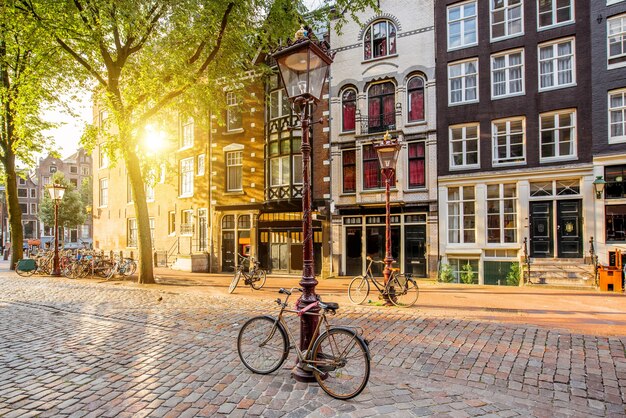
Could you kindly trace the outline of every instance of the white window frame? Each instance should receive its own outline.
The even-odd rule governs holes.
[[[226,153],[225,159],[226,161],[226,192],[239,192],[243,190],[243,151],[231,151]],[[239,179],[240,181],[238,187],[231,188],[231,169],[239,171]]]
[[[108,205],[108,178],[104,177],[106,178],[101,178],[99,181],[99,207],[107,207]],[[103,187],[103,183],[105,186],[107,187]],[[105,191],[104,193],[102,192]]]
[[[100,169],[105,168],[107,168],[109,164],[109,161],[108,156],[105,150],[101,149],[103,148],[101,146],[99,149],[99,167]]]
[[[539,115],[539,145],[540,163],[558,161],[577,159],[577,113],[575,109],[562,109],[556,111],[546,112]],[[558,146],[560,143],[560,127],[557,125],[559,120],[558,115],[569,114],[573,115],[573,119],[572,145],[573,153],[570,155],[559,155],[560,147]],[[554,129],[556,136],[554,144],[555,156],[549,157],[544,157],[542,153],[543,148],[542,135],[543,130],[541,121],[543,117],[552,117],[554,120]]]
[[[538,66],[537,70],[538,82],[538,88],[539,92],[547,91],[575,86],[576,84],[576,45],[574,36],[550,41],[545,43],[539,44],[537,50],[537,54]],[[571,42],[571,53],[569,56],[571,59],[571,71],[572,81],[565,84],[558,84],[558,61],[566,56],[557,56],[556,53],[558,50],[558,45],[562,44]],[[550,87],[541,87],[541,80],[542,75],[541,70],[541,49],[551,47],[553,50],[553,55],[550,59],[553,64],[553,71],[551,72],[553,83]]]
[[[575,0],[570,0],[570,6],[569,4],[571,19],[566,21],[554,23],[557,15],[557,0],[551,0],[552,4],[551,5],[552,23],[544,26],[540,26],[540,17],[539,6],[540,0],[536,0],[537,22],[537,30],[541,31],[557,27],[571,24],[575,22]]]
[[[607,116],[608,128],[608,136],[609,144],[623,143],[626,142],[626,88],[614,90],[608,92]],[[622,122],[621,120],[622,130],[622,135],[616,136],[612,136],[611,128],[613,124],[611,118],[612,112],[621,112]],[[622,105],[618,107],[612,108],[611,101],[611,97],[618,94],[622,96]]]
[[[283,110],[288,110],[283,108],[284,104],[288,102],[286,90],[283,88],[271,91],[269,95],[269,101],[270,101],[269,105],[268,114],[271,120],[277,119],[288,116],[290,112],[287,112],[287,114],[284,114]],[[277,110],[278,114],[273,116],[272,111],[272,100],[278,100]],[[275,95],[276,99],[272,99]]]
[[[239,107],[239,98],[235,92],[226,92],[226,109],[227,113],[226,118],[227,132],[239,132],[243,130],[243,115],[241,109],[237,107]],[[241,119],[241,127],[231,128],[230,123],[231,119],[230,115],[231,111],[239,112],[239,115]]]
[[[515,117],[493,120],[491,125],[492,133],[492,166],[518,165],[526,164],[526,118],[522,116],[520,117]],[[515,122],[520,120],[522,123],[522,156],[520,161],[515,161],[511,155],[511,149],[512,145],[518,145],[511,143],[511,122]],[[506,141],[507,158],[502,161],[498,159],[498,138],[505,137]],[[503,134],[498,133],[496,124],[506,123],[506,128]]]
[[[449,126],[448,132],[449,134],[448,138],[449,148],[449,170],[463,170],[480,168],[480,126],[477,122],[475,123],[453,125]],[[477,157],[476,158],[477,162],[474,164],[467,164],[467,142],[470,141],[476,141],[476,146],[477,148],[476,153]],[[453,142],[462,142],[462,149],[463,163],[459,165],[454,165],[454,151]],[[467,128],[476,126],[477,136],[474,138],[467,138]],[[457,129],[462,129],[463,134],[461,139],[453,139],[453,130]]]
[[[180,180],[180,197],[189,197],[193,196],[194,188],[194,157],[188,157],[190,158],[181,159],[179,164]]]
[[[610,49],[611,42],[610,41],[611,38],[609,25],[613,21],[620,20],[621,31],[616,35],[621,37],[621,41],[622,45],[626,42],[626,12],[618,15],[612,16],[607,18],[606,22],[607,44],[607,68],[610,69],[618,68],[626,66],[626,48],[623,49],[621,54],[615,56],[611,56]],[[609,60],[622,57],[623,61],[611,64]]]
[[[148,184],[147,183],[145,187],[146,201],[151,202],[153,202],[155,199],[155,190],[154,185]]]
[[[487,191],[486,199],[487,203],[485,218],[485,241],[488,246],[510,246],[519,243],[518,225],[518,221],[517,217],[518,213],[518,189],[516,183],[501,183],[499,184],[490,184],[486,185]],[[498,202],[498,210],[500,238],[499,242],[489,242],[489,230],[494,228],[489,228],[489,216],[496,216],[496,213],[489,214],[489,202]],[[512,186],[515,193],[514,197],[504,196],[504,186]],[[514,212],[505,213],[504,206],[505,201],[513,201],[513,206]],[[505,214],[509,215],[513,215],[514,224],[513,227],[506,227],[505,222]],[[512,230],[514,233],[514,240],[510,242],[506,242],[504,239],[506,230]],[[493,187],[498,186],[498,197],[489,197],[489,187]]]
[[[358,103],[359,103],[357,90],[353,87],[349,87],[344,89],[340,91],[341,113],[341,133],[352,133],[356,131],[356,111],[358,111]],[[353,91],[355,95],[355,129],[349,130],[343,130],[344,124],[344,104],[343,95],[348,91]]]
[[[278,187],[289,186],[292,178],[288,178],[286,183],[283,182],[284,174],[284,170],[287,169],[290,175],[291,171],[291,167],[285,168],[285,160],[291,165],[291,157],[292,156],[288,155],[281,156],[275,157],[270,160],[270,187]],[[277,178],[278,182],[274,182],[275,178],[274,179],[272,168],[273,164],[278,164],[278,171]]]
[[[478,32],[477,9],[477,1],[473,0],[472,1],[468,1],[451,5],[447,7],[446,16],[447,40],[447,49],[448,51],[466,48],[478,44]],[[474,12],[473,19],[475,23],[476,39],[474,42],[468,43],[464,43],[466,22],[472,19],[472,15],[465,16],[465,6],[469,5],[474,4]],[[452,47],[450,41],[450,24],[459,22],[461,27],[461,45]],[[462,16],[458,19],[453,21],[449,19],[451,9],[455,9],[459,8]]]
[[[135,218],[128,218],[127,223],[127,247],[132,248],[136,248],[138,244],[138,226],[137,219]],[[134,236],[135,242],[133,243],[131,239],[133,235],[131,231],[134,231]],[[134,225],[134,229],[130,228],[133,223]]]
[[[525,58],[524,49],[515,49],[491,55],[491,96],[492,100],[500,99],[510,97],[517,96],[525,94],[525,79],[524,75],[525,69]],[[494,83],[495,79],[494,74],[495,71],[504,71],[505,75],[505,86],[506,92],[501,95],[495,95],[495,90]],[[521,68],[521,90],[518,92],[510,92],[511,74],[511,70],[517,68]],[[513,66],[510,65],[510,56],[514,54],[520,54],[521,60],[521,64]],[[505,61],[505,66],[496,70],[494,67],[494,59],[504,57]]]
[[[195,122],[192,117],[188,117],[185,121],[182,122],[181,127],[181,149],[185,149],[192,148],[194,144],[195,138]]]
[[[294,154],[291,162],[292,168],[291,166],[292,172],[292,183],[295,185],[299,185],[303,184],[303,176],[302,167],[303,169],[302,160],[302,154]],[[299,160],[299,164],[295,164],[297,160]]]
[[[493,0],[489,0],[489,4],[490,32],[490,38],[491,42],[494,42],[524,35],[524,0],[520,0],[519,4],[513,6],[509,6],[509,0],[504,0],[505,4],[503,7],[504,11],[505,21],[504,19],[505,29],[505,35],[497,37],[493,37],[494,14],[498,11],[494,11],[493,6]],[[520,7],[521,32],[513,34],[508,33],[508,25],[509,20],[507,19],[508,9]]]
[[[197,156],[197,167],[196,176],[203,176],[205,173],[205,154],[201,154]]]
[[[460,105],[479,102],[479,62],[478,58],[473,58],[467,60],[452,62],[448,64],[448,105],[451,106]],[[461,86],[462,99],[456,102],[452,102],[452,81],[453,79],[450,74],[452,68],[459,65],[462,65],[461,75],[453,78],[455,79],[460,78],[462,87]],[[473,75],[476,81],[475,87],[476,91],[476,98],[471,100],[467,100],[467,77],[471,77]],[[470,63],[475,63],[476,73],[466,73],[466,65]]]
[[[448,243],[453,245],[474,244],[476,243],[476,235],[477,229],[476,218],[477,214],[476,205],[476,190],[475,186],[457,186],[455,187],[448,187],[446,191],[447,215],[446,225],[448,230],[448,234],[446,238]],[[465,203],[472,202],[474,207],[473,214],[465,215]],[[450,189],[459,189],[459,200],[450,200]],[[465,218],[471,216],[474,220],[474,228],[465,228]],[[473,199],[465,199],[465,189],[469,189],[473,189],[474,197]],[[465,231],[473,231],[473,240],[465,241]],[[453,217],[458,217],[458,228],[452,228],[450,223]],[[452,205],[458,205],[458,214],[451,215],[451,209]],[[453,231],[458,231],[458,242],[451,239]]]

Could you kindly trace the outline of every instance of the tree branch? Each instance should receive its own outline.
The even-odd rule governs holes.
[[[210,53],[206,59],[196,73],[196,77],[198,77],[205,71],[208,66],[215,58],[220,49],[222,41],[227,25],[229,16],[231,12],[235,5],[235,2],[230,2],[227,7],[222,18],[219,34],[215,45]]]
[[[82,5],[78,0],[73,0],[74,4],[77,9],[78,9],[80,18],[90,31],[94,32],[94,29],[85,15],[85,10]]]
[[[102,86],[107,87],[107,83],[101,75],[82,57],[77,53],[68,45],[61,39],[57,36],[55,36],[55,39],[59,45],[86,69],[89,73],[93,75]]]
[[[162,17],[166,7],[162,6],[159,10],[158,3],[151,8],[149,12],[146,20],[149,20],[150,22],[146,31],[139,41],[136,45],[129,48],[128,53],[130,55],[140,50],[148,39],[154,30],[159,19]],[[134,41],[135,38],[129,38],[127,45],[132,44],[131,39]]]

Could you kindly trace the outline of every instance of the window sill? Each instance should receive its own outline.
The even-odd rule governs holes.
[[[491,37],[490,40],[491,43],[494,43],[510,39],[524,36],[524,31],[515,34],[507,35],[496,38]]]
[[[456,166],[454,167],[450,166],[449,169],[451,171],[473,170],[480,169],[480,165],[470,165],[472,166],[466,165],[468,166]]]
[[[537,31],[540,32],[552,29],[574,24],[574,20],[568,20],[570,21],[561,22],[537,28]]]
[[[97,207],[99,208],[97,209],[104,209],[108,208],[108,205],[102,205]]]
[[[354,135],[356,134],[356,130],[351,130],[353,131],[343,131],[339,133],[339,136],[345,136]]]
[[[188,146],[182,147],[177,150],[177,152],[180,152],[189,150],[193,148],[193,145]]]
[[[625,62],[621,62],[612,64],[607,63],[607,69],[609,70],[621,68],[626,67],[626,61],[623,61]],[[617,58],[626,58],[626,56],[621,56],[623,57],[614,57]]]
[[[538,92],[541,93],[546,92],[563,89],[565,88],[576,87],[577,85],[577,83],[575,82],[564,85],[561,85],[544,88],[539,88]]]
[[[398,56],[397,52],[396,54],[388,55],[383,56],[369,59],[368,60],[364,60],[363,59],[362,64],[369,64],[369,63],[381,61],[387,59],[399,57]]]
[[[193,194],[186,194],[184,195],[180,195],[177,197],[182,199],[185,198],[192,198],[193,196]]]
[[[407,121],[405,125],[404,125],[406,128],[411,127],[423,126],[427,125],[427,121],[425,120],[422,120],[418,121]]]
[[[540,158],[540,164],[549,163],[561,162],[578,160],[577,154],[573,156],[557,157],[544,158]]]
[[[235,135],[239,134],[244,133],[244,129],[242,128],[234,130],[226,130],[226,131],[221,134],[223,135]]]
[[[615,144],[626,143],[626,136],[620,136],[622,137],[610,138],[609,139],[608,143],[611,144]]]
[[[201,177],[205,175],[206,174],[202,173],[201,174],[197,174],[194,176],[198,177]]]
[[[518,162],[502,162],[492,161],[492,166],[495,167],[503,167],[518,166],[522,166],[527,164],[526,160]]]
[[[384,188],[370,189],[362,189],[360,193],[363,194],[376,194],[385,193],[385,188],[383,187]],[[390,192],[397,192],[398,190],[395,186],[390,188]]]
[[[504,99],[517,97],[521,96],[525,96],[525,91],[521,91],[523,92],[517,92],[515,93],[498,96],[493,96],[492,94],[491,99],[493,101],[500,100]]]
[[[460,50],[472,47],[478,46],[478,42],[474,42],[476,43],[466,44],[468,45],[463,45],[447,49],[447,52],[451,52]]]
[[[465,101],[454,103],[448,103],[448,107],[452,107],[465,105],[470,104],[478,104],[480,100],[478,99],[474,99],[476,100],[469,101]]]
[[[404,192],[407,193],[422,192],[426,192],[428,191],[428,187],[424,186],[414,187],[405,189]]]
[[[226,195],[232,196],[235,195],[245,195],[245,192],[242,190],[237,190],[229,191],[227,190],[223,193]]]

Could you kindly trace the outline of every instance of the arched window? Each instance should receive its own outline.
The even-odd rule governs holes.
[[[368,91],[368,133],[382,132],[395,129],[395,85],[391,82],[385,82],[383,83],[375,84],[370,87]]]
[[[396,54],[396,27],[391,21],[383,20],[374,23],[367,28],[364,38],[364,58],[365,60]]]
[[[347,132],[355,130],[356,104],[356,91],[351,88],[345,90],[342,94],[342,132]]]
[[[424,121],[425,119],[424,80],[421,76],[415,76],[410,78],[407,84],[407,96],[408,122]]]

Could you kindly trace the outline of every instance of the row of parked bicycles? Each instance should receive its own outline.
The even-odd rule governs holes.
[[[59,269],[61,274],[66,277],[71,279],[91,277],[98,277],[106,279],[110,279],[117,276],[130,276],[134,274],[137,268],[137,264],[134,259],[122,257],[118,255],[108,256],[101,252],[86,250],[77,251],[67,250],[59,253]],[[21,276],[26,277],[36,274],[44,275],[48,275],[52,274],[54,267],[54,251],[45,251],[30,255],[32,257],[19,260],[16,265],[16,273]]]

